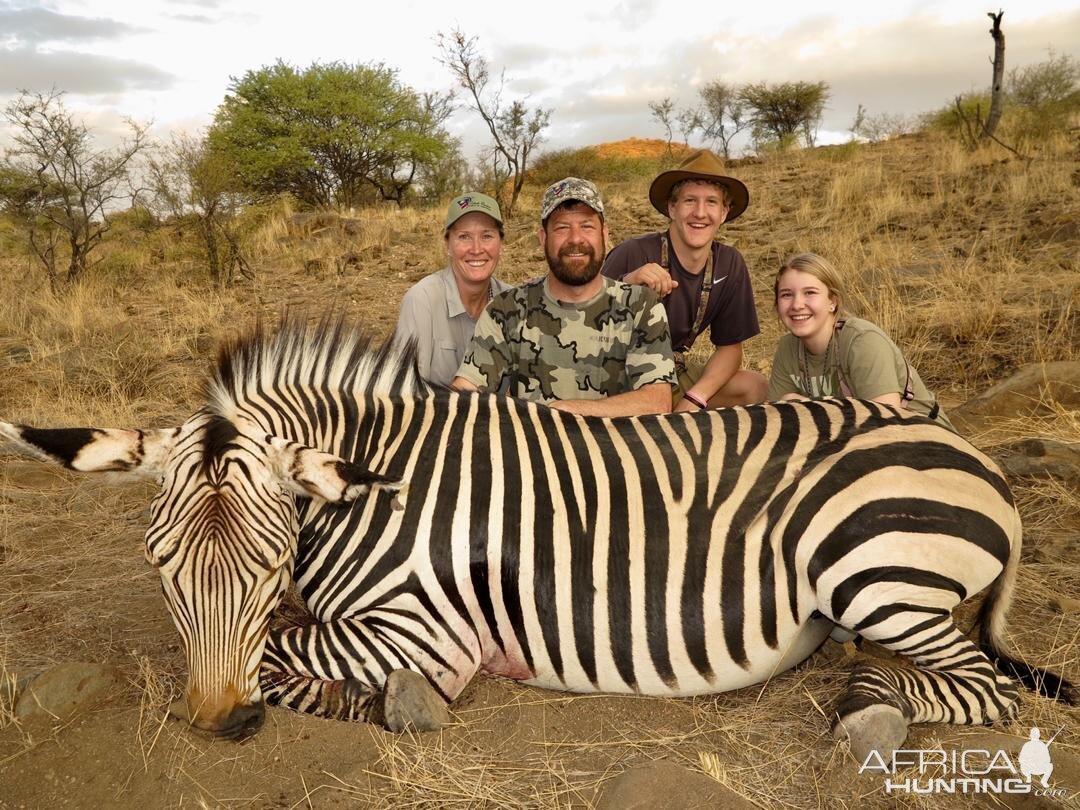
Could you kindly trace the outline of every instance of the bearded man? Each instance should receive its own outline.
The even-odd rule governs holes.
[[[546,276],[496,295],[478,319],[472,342],[452,384],[455,388],[493,393],[505,389],[512,396],[546,403],[554,408],[583,415],[622,416],[670,412],[672,384],[676,381],[667,317],[658,296],[646,286],[623,283],[600,275],[608,237],[601,196],[592,182],[570,177],[549,186],[542,200],[539,239],[550,268]]]

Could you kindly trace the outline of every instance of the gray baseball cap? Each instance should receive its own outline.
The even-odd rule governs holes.
[[[543,196],[540,219],[543,224],[555,208],[569,200],[579,201],[596,211],[600,216],[604,217],[604,207],[598,189],[592,182],[574,177],[568,177],[553,184],[546,189]]]

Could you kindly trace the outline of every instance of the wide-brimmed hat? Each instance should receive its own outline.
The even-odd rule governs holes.
[[[723,174],[724,168],[722,161],[709,150],[701,149],[688,156],[677,169],[663,172],[656,177],[650,187],[649,198],[654,207],[665,216],[668,216],[668,197],[673,186],[680,181],[690,179],[705,180],[723,184],[729,192],[731,203],[725,222],[730,222],[743,213],[748,206],[749,196],[747,188],[741,181]]]
[[[540,215],[541,223],[545,222],[552,212],[561,204],[570,200],[581,202],[591,208],[602,217],[604,216],[604,206],[597,187],[589,181],[574,177],[568,177],[554,183],[545,190],[542,200]]]
[[[478,212],[486,214],[496,221],[499,226],[503,225],[502,215],[497,202],[489,196],[478,192],[468,192],[452,200],[448,207],[444,230],[448,230],[457,220],[469,213]]]

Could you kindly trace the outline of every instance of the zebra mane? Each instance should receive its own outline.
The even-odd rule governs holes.
[[[228,341],[220,348],[215,366],[205,387],[206,407],[211,413],[230,418],[236,413],[236,406],[273,396],[272,392],[300,388],[309,391],[347,392],[357,396],[369,395],[414,398],[424,395],[430,388],[417,371],[415,346],[411,341],[403,346],[391,337],[379,346],[373,346],[370,338],[344,320],[342,315],[328,312],[312,325],[304,314],[285,311],[276,329],[269,328],[261,319],[246,332]]]

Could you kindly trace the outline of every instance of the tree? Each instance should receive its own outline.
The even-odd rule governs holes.
[[[452,96],[433,93],[421,94],[399,82],[395,71],[381,64],[316,63],[302,70],[280,61],[234,79],[208,134],[210,148],[230,159],[244,188],[257,196],[288,192],[312,206],[357,205],[377,198],[402,203],[420,171],[444,158],[451,147],[451,138],[442,126],[452,110]]]
[[[146,162],[153,206],[159,214],[180,220],[192,218],[206,254],[207,267],[215,284],[222,286],[230,282],[236,269],[245,274],[250,271],[241,251],[236,226],[237,215],[243,202],[231,162],[225,155],[211,148],[206,139],[180,134],[174,136],[169,146],[160,149]]]
[[[13,146],[6,150],[0,175],[0,205],[24,230],[31,250],[43,264],[53,290],[75,281],[90,265],[93,252],[100,245],[110,226],[105,215],[121,200],[131,196],[129,180],[132,163],[145,146],[146,126],[127,120],[131,136],[112,149],[95,149],[89,130],[68,112],[63,102],[63,92],[54,89],[45,94],[23,91],[4,108],[4,117],[12,129]],[[67,268],[62,278],[58,266],[63,260],[62,252],[66,252]]]
[[[543,131],[547,128],[552,110],[539,107],[531,110],[522,99],[504,104],[505,74],[501,74],[497,87],[492,87],[487,60],[479,53],[476,37],[467,37],[460,29],[452,29],[449,33],[437,35],[437,41],[442,55],[439,62],[449,69],[457,82],[469,95],[472,109],[480,115],[489,132],[491,143],[486,152],[487,169],[490,173],[495,198],[506,215],[511,215],[525,181],[528,162],[534,150],[542,141]],[[506,199],[505,184],[511,182],[510,199]]]
[[[741,98],[739,88],[716,79],[704,85],[699,91],[702,104],[700,114],[702,132],[704,137],[714,144],[718,144],[725,159],[730,158],[731,145],[733,140],[748,124],[744,117],[746,112],[745,103]]]
[[[665,128],[667,149],[669,158],[672,154],[673,133],[675,110],[675,106],[673,101],[670,97],[666,97],[659,102],[653,101],[648,102],[651,113],[651,117]]]
[[[759,141],[771,140],[782,144],[791,142],[801,133],[807,146],[813,145],[829,94],[829,86],[825,81],[813,82],[798,81],[772,84],[761,82],[744,85],[738,92],[737,99],[749,109],[749,119],[755,139]]]
[[[1080,61],[1067,55],[1056,55],[1052,50],[1047,60],[1010,71],[1007,82],[1008,98],[1016,108],[1015,136],[1021,139],[1034,140],[1044,139],[1052,133],[1065,131],[1068,127],[1071,116],[1080,109]]]
[[[1052,49],[1045,61],[1013,69],[1008,76],[1008,95],[1016,105],[1029,109],[1047,109],[1057,105],[1080,106],[1080,61],[1066,54],[1057,54]]]
[[[993,60],[993,69],[991,89],[990,106],[988,114],[979,138],[984,141],[993,138],[995,132],[1003,111],[1005,98],[1003,83],[1005,64],[1005,38],[1001,28],[1001,20],[1003,16],[1003,11],[999,10],[998,14],[988,13],[993,23],[990,33],[995,43],[995,52]]]

